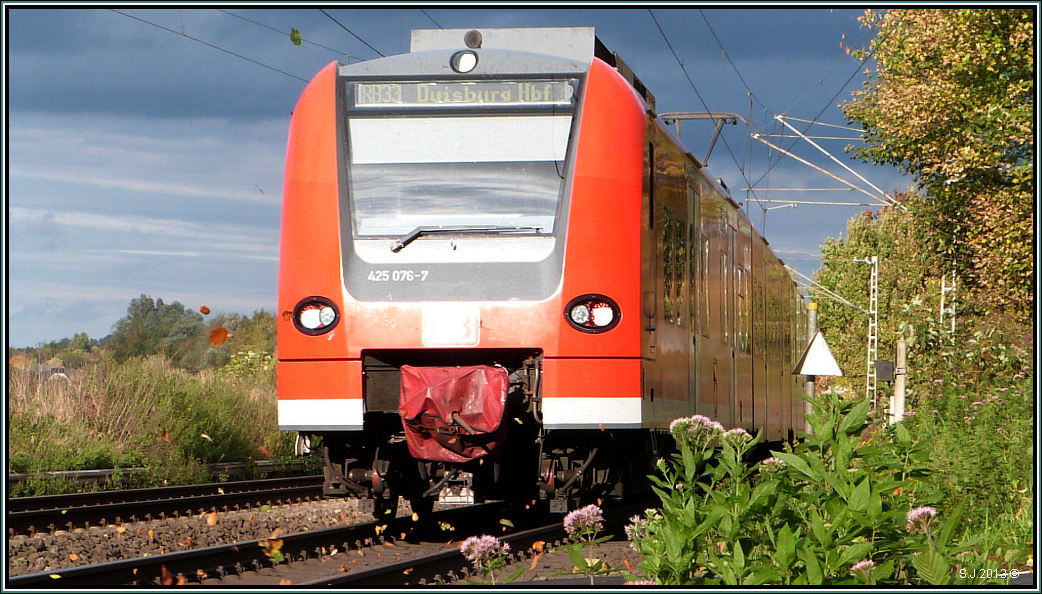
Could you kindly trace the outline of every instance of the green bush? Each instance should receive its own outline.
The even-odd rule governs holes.
[[[929,465],[929,450],[902,424],[871,434],[868,400],[855,404],[828,393],[815,402],[810,420],[814,432],[802,442],[756,465],[744,461],[762,435],[753,438],[739,428],[724,432],[720,424],[700,416],[676,420],[670,428],[680,451],[658,465],[660,476],[651,477],[663,507],[632,519],[627,531],[643,560],[639,566],[646,576],[663,585],[778,584],[792,585],[929,584],[966,583],[958,571],[986,558],[978,545],[984,538],[961,531],[964,506],[946,506]]]

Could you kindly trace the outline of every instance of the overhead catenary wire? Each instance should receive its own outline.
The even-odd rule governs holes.
[[[671,42],[652,11],[649,7],[648,12],[652,19],[656,27],[692,89],[707,113],[712,111],[695,84]],[[738,160],[725,137],[721,136],[724,145],[732,160],[738,168],[739,172],[746,182],[748,187],[754,187],[755,183],[751,183],[743,165]],[[757,199],[755,192],[752,198]]]
[[[269,30],[284,36],[288,36],[290,34],[276,28],[224,9],[217,9],[218,11],[246,22]],[[354,56],[347,52],[326,46],[309,40],[302,37],[300,41],[306,44],[315,46],[349,58],[361,59],[356,56]]]
[[[127,13],[114,9],[109,9],[113,12],[132,19],[173,34],[196,42],[254,64],[306,83],[309,80],[285,71],[234,52],[190,35],[184,32],[175,30]]]
[[[858,65],[844,83],[838,89],[835,94],[831,97],[811,120],[799,120],[808,123],[802,132],[805,132],[815,125],[830,125],[819,122],[820,117],[824,114],[855,77],[860,73],[867,62],[875,56],[875,48],[870,47]],[[764,173],[753,183],[748,184],[750,187],[754,187],[765,177],[771,172],[771,170],[781,162],[782,157],[780,155],[774,163],[770,163]],[[781,113],[786,113],[802,100],[802,96],[788,109]],[[837,67],[835,66],[826,74],[826,78]],[[798,141],[794,141],[789,147],[789,149],[795,146]],[[809,90],[809,89],[804,93],[804,97]],[[880,41],[885,40],[884,36]]]
[[[381,57],[385,57],[385,55],[352,31],[324,10],[320,8],[319,11],[328,18],[365,45],[370,49]]]
[[[420,9],[418,10],[440,29],[444,29],[444,27],[433,18],[426,10]]]
[[[807,288],[816,290],[825,295],[833,299],[860,311],[866,314],[870,313],[869,312],[837,294],[829,289],[821,285],[812,279],[804,275],[797,270],[787,265],[782,265],[791,273],[797,275],[812,285]],[[796,278],[796,282],[806,286],[806,282],[801,282]]]

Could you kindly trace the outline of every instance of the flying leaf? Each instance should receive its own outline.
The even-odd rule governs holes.
[[[258,541],[259,546],[263,549],[265,555],[272,559],[274,562],[279,563],[285,560],[284,556],[281,552],[281,548],[283,544],[282,539],[275,538],[271,538]]]
[[[290,585],[293,583],[287,578],[283,578],[277,583],[280,585]]]
[[[209,526],[215,526],[218,522],[218,517],[216,512],[210,512],[206,517],[206,524]]]
[[[75,561],[78,559],[78,555],[74,553],[70,553],[69,556],[70,560]]]
[[[535,570],[537,564],[543,553],[542,552],[538,552],[533,556],[532,561],[530,566],[530,570]]]
[[[270,451],[266,446],[262,445],[261,444],[258,448],[258,449],[262,455],[266,457],[270,457]]]
[[[211,311],[210,308],[205,305],[202,305],[199,310],[203,315],[209,315]]]
[[[297,46],[300,46],[302,42],[302,38],[300,32],[296,29],[291,27],[290,39],[293,44]]]
[[[164,430],[160,437],[161,440],[166,442],[168,443],[170,442],[170,438],[168,432],[169,431]]]
[[[174,579],[172,573],[167,569],[165,565],[161,565],[161,581],[162,585],[171,585],[174,583]]]
[[[545,541],[538,540],[532,543],[531,548],[538,553],[543,553],[545,545]]]
[[[60,579],[61,577],[61,575],[52,573],[53,574],[49,574],[49,577],[53,579]]]
[[[209,337],[210,343],[213,347],[222,344],[227,341],[229,334],[228,330],[222,327],[218,327],[211,331]]]
[[[207,434],[203,433],[199,435],[208,441],[213,442],[213,439]]]
[[[514,524],[508,519],[499,519],[499,523],[504,526],[512,528],[514,527]]]

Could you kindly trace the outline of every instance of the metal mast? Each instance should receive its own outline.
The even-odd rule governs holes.
[[[871,264],[870,282],[869,325],[868,329],[867,350],[866,396],[872,403],[872,408],[875,409],[877,405],[876,398],[876,386],[875,361],[877,357],[878,333],[878,256],[872,256],[866,259],[855,258],[853,262]]]
[[[940,322],[942,329],[945,324],[946,313],[950,318],[950,333],[954,335],[956,327],[956,300],[954,296],[947,300],[947,308],[946,305],[946,295],[956,290],[956,274],[954,269],[951,274],[951,282],[947,284],[946,279],[947,275],[942,276],[941,283]]]

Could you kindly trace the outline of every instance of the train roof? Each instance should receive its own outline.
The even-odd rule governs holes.
[[[596,35],[594,27],[549,27],[545,28],[493,28],[471,29],[417,29],[412,31],[410,52],[414,53],[434,50],[491,49],[531,52],[550,55],[579,62],[587,66],[595,56],[616,69],[631,85],[645,101],[650,111],[655,112],[655,97],[618,55],[610,50]]]

